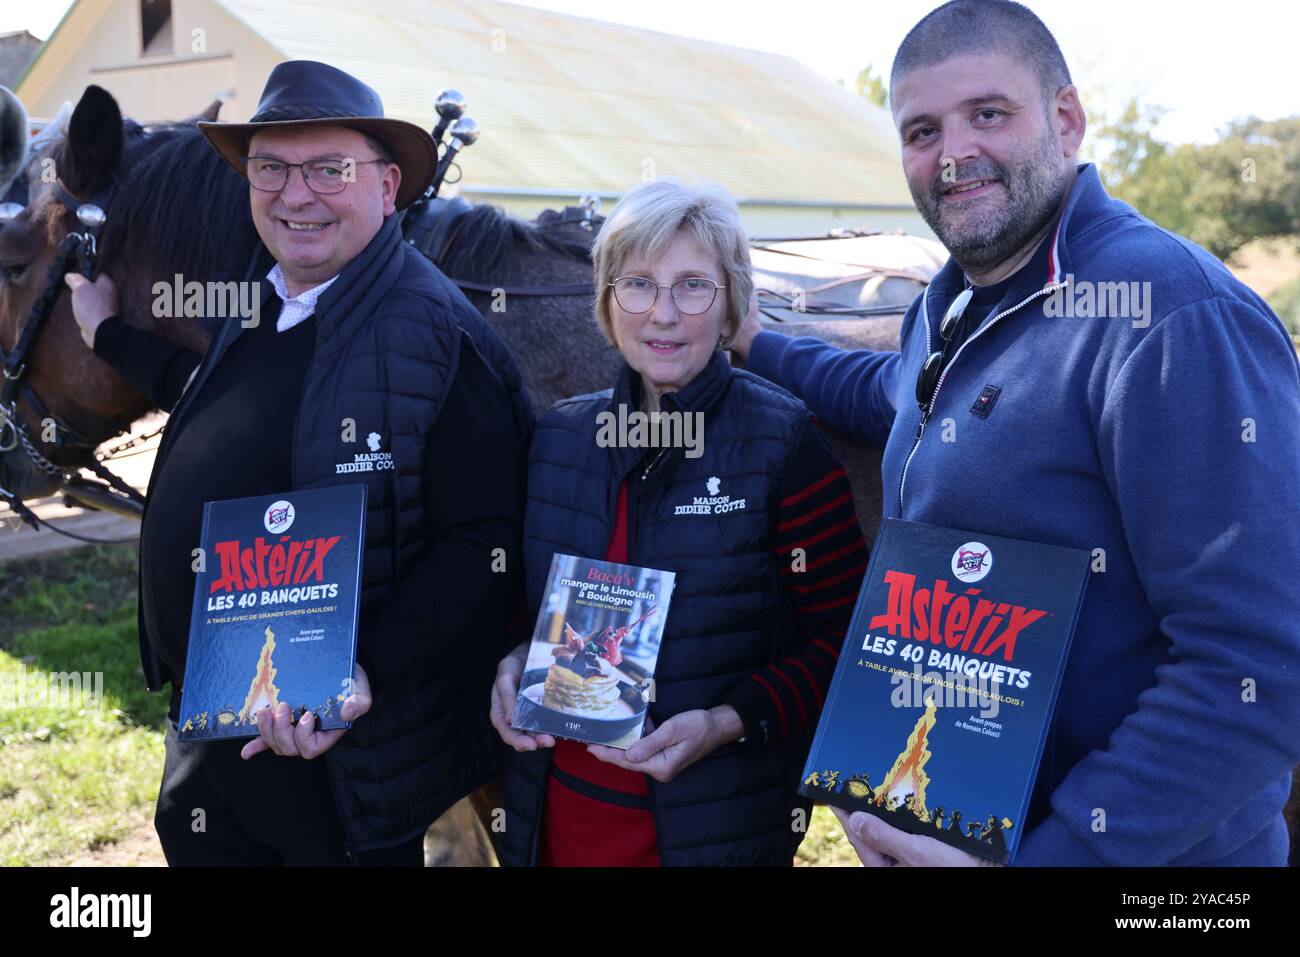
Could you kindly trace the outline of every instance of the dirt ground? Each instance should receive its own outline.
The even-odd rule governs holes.
[[[150,816],[140,813],[126,838],[92,849],[85,849],[81,853],[55,863],[64,866],[93,867],[131,867],[166,866],[166,862]]]

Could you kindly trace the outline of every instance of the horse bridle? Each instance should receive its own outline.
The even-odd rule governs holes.
[[[53,423],[53,446],[57,449],[71,449],[89,452],[89,469],[118,491],[139,502],[144,500],[135,489],[114,475],[94,458],[96,445],[50,412],[27,380],[29,356],[65,285],[65,276],[74,269],[89,280],[94,281],[97,268],[97,239],[106,219],[104,210],[111,196],[112,183],[87,203],[83,203],[69,191],[61,181],[56,180],[51,187],[56,200],[77,216],[80,231],[70,232],[60,243],[48,272],[42,293],[33,304],[12,350],[7,352],[0,346],[3,374],[0,384],[0,476],[3,476],[3,458],[20,447],[34,465],[47,475],[60,477],[60,487],[66,485],[68,468],[57,463],[41,452],[17,418],[18,399],[22,399],[41,422]],[[54,530],[79,538],[41,521],[17,494],[0,484],[0,498],[26,523],[34,528],[44,524]]]

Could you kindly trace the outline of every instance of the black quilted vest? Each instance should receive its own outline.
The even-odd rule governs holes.
[[[293,487],[301,489],[363,481],[369,486],[360,620],[386,600],[427,544],[421,474],[425,445],[454,377],[463,337],[467,337],[510,394],[522,443],[531,419],[518,370],[507,348],[452,283],[402,238],[398,217],[390,215],[369,245],[349,264],[316,304],[317,336],[293,433]],[[324,757],[352,851],[391,846],[423,832],[440,814],[499,770],[499,742],[487,721],[487,696],[497,664],[486,636],[465,636],[485,653],[457,661],[455,669],[434,662],[399,688],[376,688],[374,706]],[[171,433],[183,420],[186,404],[241,330],[238,322],[224,323],[195,379],[173,413]],[[367,450],[371,432],[378,434],[380,450],[392,452],[392,470],[340,473],[334,467]],[[152,653],[141,624],[142,663],[151,690],[170,679]],[[355,422],[355,441],[344,442],[344,421]],[[160,468],[168,450],[165,438],[157,462]],[[406,640],[397,634],[382,636],[385,641]]]
[[[537,425],[530,451],[524,538],[525,576],[530,609],[539,607],[552,555],[556,552],[603,558],[611,534],[618,490],[625,479],[636,484],[629,548],[630,564],[676,571],[677,577],[665,628],[650,714],[657,725],[679,712],[714,707],[751,672],[787,654],[793,639],[789,606],[780,587],[778,558],[773,554],[781,487],[810,416],[802,403],[781,388],[734,368],[717,352],[708,366],[685,390],[663,396],[664,411],[703,412],[703,454],[689,459],[682,448],[670,449],[643,480],[642,475],[655,450],[598,446],[598,413],[636,408],[631,371],[625,366],[616,389],[559,402]],[[687,768],[669,783],[649,782],[660,861],[666,865],[789,865],[801,837],[795,790],[810,741],[810,734],[763,747],[729,743]],[[509,755],[506,794],[506,828],[497,850],[504,864],[535,864],[549,753],[544,751]],[[722,496],[745,501],[744,508],[709,515],[678,513],[698,497]]]

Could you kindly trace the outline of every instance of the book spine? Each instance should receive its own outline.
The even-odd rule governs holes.
[[[207,566],[211,544],[209,531],[212,502],[204,503],[200,534],[200,553],[203,558],[202,571],[196,571],[189,634],[189,649],[187,653],[182,684],[182,699],[179,717],[183,718],[188,712],[190,693],[190,665],[196,645],[195,639],[201,635],[206,598],[203,592],[203,586],[208,577]],[[178,727],[178,733],[182,741],[191,736],[183,734]]]
[[[553,593],[561,564],[567,556],[557,552],[553,554],[551,563],[534,627],[534,631],[530,643],[530,654],[532,645],[543,640],[543,627],[548,617],[547,612],[550,601],[550,597]],[[565,607],[569,604],[566,600]]]
[[[351,677],[355,682],[356,664],[359,641],[359,623],[364,564],[364,555],[365,549],[368,489],[363,483],[355,486],[359,493],[359,518],[356,549],[356,559],[353,586],[350,650],[350,660],[352,667]],[[351,722],[340,721],[340,728],[351,728]]]

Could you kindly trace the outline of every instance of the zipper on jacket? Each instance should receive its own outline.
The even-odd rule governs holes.
[[[942,386],[953,365],[968,346],[1004,317],[1018,310],[1042,296],[1053,293],[1069,284],[1067,280],[1044,287],[1015,305],[997,314],[963,342],[941,373],[929,402],[922,413],[914,439],[914,443],[905,460],[899,482],[899,517],[903,517],[903,497],[908,467],[918,448],[927,423],[934,410]],[[928,319],[928,298],[923,294],[922,299],[922,318],[926,336],[926,356],[931,352],[931,334]]]
[[[658,453],[644,470],[641,476],[641,482],[645,482],[649,476],[651,472],[658,464],[668,450],[668,446],[664,446]]]

